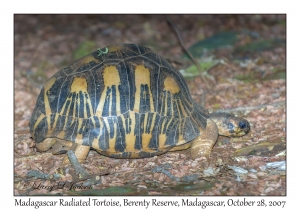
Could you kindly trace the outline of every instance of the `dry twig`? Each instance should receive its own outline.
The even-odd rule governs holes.
[[[201,79],[203,80],[208,88],[209,89],[211,88],[207,81],[206,80],[202,73],[201,68],[199,64],[185,46],[183,42],[179,31],[172,21],[167,17],[167,21],[173,29],[175,32],[180,44],[183,49],[187,54],[190,58],[195,64],[196,65],[198,70],[199,70]]]

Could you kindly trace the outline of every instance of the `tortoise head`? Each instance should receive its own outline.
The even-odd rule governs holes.
[[[227,136],[232,137],[237,137],[245,135],[250,131],[250,126],[249,122],[245,119],[244,118],[236,117],[232,114],[224,113],[213,113],[211,114],[210,115],[210,119],[212,119],[216,124],[218,128],[219,135]]]

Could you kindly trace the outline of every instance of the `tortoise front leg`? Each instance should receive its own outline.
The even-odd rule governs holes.
[[[191,158],[194,159],[205,156],[205,157],[209,157],[210,154],[213,147],[217,140],[218,136],[218,129],[216,125],[212,120],[208,119],[207,120],[207,124],[206,128],[199,137],[198,137],[192,141],[191,150]]]

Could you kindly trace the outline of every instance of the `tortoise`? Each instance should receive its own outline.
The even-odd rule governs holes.
[[[120,44],[105,47],[83,57],[57,72],[53,77],[48,80],[41,90],[36,103],[30,122],[30,131],[38,151],[45,151],[52,148],[52,154],[62,154],[72,149],[80,162],[84,162],[91,147],[101,154],[113,158],[145,158],[163,154],[169,151],[183,150],[191,147],[191,159],[204,156],[208,157],[219,135],[230,136],[243,136],[249,132],[250,126],[248,120],[225,113],[210,113],[193,100],[183,76],[167,61],[149,48],[131,44]],[[67,155],[62,163],[68,163]]]

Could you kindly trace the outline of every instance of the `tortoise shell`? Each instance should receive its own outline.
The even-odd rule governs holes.
[[[102,48],[85,56],[59,71],[45,84],[40,93],[30,121],[30,131],[33,138],[38,144],[49,138],[55,138],[70,141],[80,145],[85,145],[96,149],[99,153],[110,157],[123,158],[135,158],[148,157],[161,154],[176,146],[184,144],[193,140],[206,128],[208,113],[205,109],[195,103],[191,96],[183,76],[163,58],[149,48],[131,44],[122,44]]]

